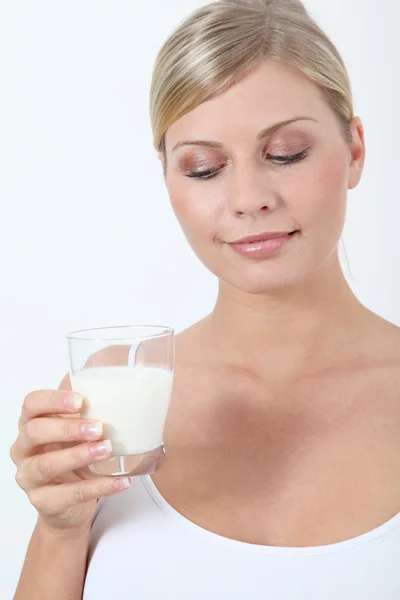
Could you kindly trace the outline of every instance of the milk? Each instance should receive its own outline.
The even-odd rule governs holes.
[[[123,456],[137,454],[152,450],[163,444],[163,431],[169,405],[173,378],[172,371],[151,367],[136,365],[138,366],[107,366],[86,368],[71,375],[72,390],[84,396],[84,404],[81,413],[82,417],[102,421],[104,429],[103,437],[112,439],[113,455]]]

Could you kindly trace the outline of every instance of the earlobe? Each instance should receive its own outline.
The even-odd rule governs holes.
[[[351,190],[355,188],[357,186],[361,179],[361,172],[356,164],[352,164],[350,168],[348,182],[348,189]]]

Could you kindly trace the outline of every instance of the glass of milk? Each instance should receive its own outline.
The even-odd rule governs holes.
[[[69,370],[72,389],[84,397],[83,407],[79,415],[83,417],[103,422],[103,439],[111,439],[113,451],[110,459],[92,464],[88,468],[93,475],[114,476],[134,476],[152,473],[163,465],[165,454],[163,433],[172,390],[174,361],[174,330],[166,326],[132,325],[110,327],[76,331],[67,334],[69,357]]]

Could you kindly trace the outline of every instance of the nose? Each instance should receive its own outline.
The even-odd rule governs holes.
[[[271,211],[276,207],[277,201],[277,195],[267,177],[265,170],[262,173],[258,167],[251,167],[247,162],[246,166],[236,167],[232,173],[231,184],[228,193],[228,207],[232,214],[238,217],[255,216],[259,213]]]

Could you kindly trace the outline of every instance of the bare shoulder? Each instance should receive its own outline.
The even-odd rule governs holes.
[[[382,356],[383,360],[381,361],[383,372],[382,380],[386,382],[388,393],[392,392],[395,406],[400,410],[400,327],[386,320],[382,319],[379,342],[379,351],[378,356]]]
[[[342,378],[338,377],[338,388],[343,380],[347,395],[356,399],[360,398],[364,399],[362,405],[365,410],[369,409],[371,414],[377,418],[381,415],[389,416],[396,425],[400,427],[400,327],[393,323],[374,313],[369,314],[357,345],[357,353],[359,357],[350,365],[347,372],[344,366],[343,372],[346,376]],[[338,375],[343,375],[340,370]]]
[[[371,313],[371,318],[366,329],[366,347],[372,359],[378,364],[388,367],[393,366],[393,368],[400,367],[400,327],[394,323],[378,315]]]

